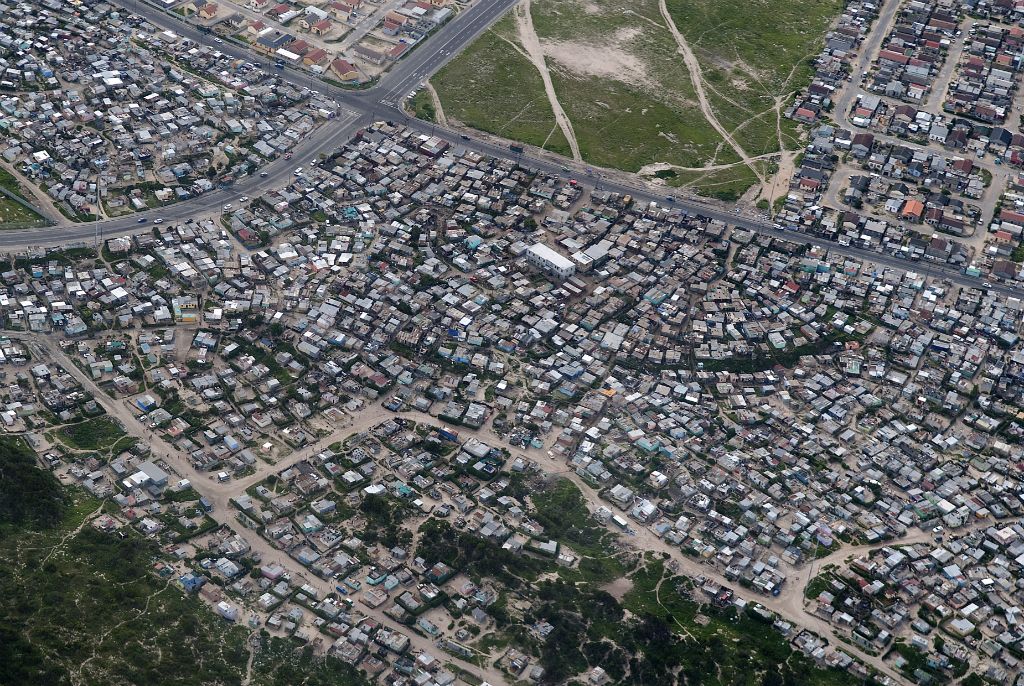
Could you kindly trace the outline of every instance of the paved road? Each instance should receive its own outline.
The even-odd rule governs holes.
[[[860,46],[857,59],[851,66],[851,72],[854,83],[859,83],[861,75],[864,74],[877,55],[885,38],[891,29],[899,7],[903,0],[885,0],[878,17],[873,23],[867,36]],[[845,87],[835,100],[834,112],[847,112],[855,95],[859,92],[859,88]]]
[[[244,194],[254,196],[282,184],[294,166],[302,165],[309,157],[335,150],[357,130],[376,120],[400,121],[413,129],[438,135],[454,144],[489,156],[514,157],[518,162],[549,174],[561,174],[564,167],[582,168],[563,158],[511,153],[508,147],[408,117],[399,106],[401,100],[510,9],[517,0],[482,0],[456,17],[394,67],[373,89],[351,92],[314,79],[307,73],[287,67],[278,76],[290,83],[324,93],[339,102],[343,111],[296,149],[294,160],[277,160],[264,169],[269,176],[247,178],[236,183],[231,189],[215,191],[176,205],[127,217],[98,222],[105,236],[147,232],[156,216],[175,221],[208,213]],[[751,230],[764,235],[807,243],[882,266],[947,279],[960,286],[981,287],[982,279],[963,274],[959,269],[940,263],[911,263],[904,259],[869,251],[810,235],[779,230],[766,221],[735,213],[722,206],[689,199],[669,199],[639,181],[623,181],[617,173],[602,170],[596,180],[604,190],[631,194],[640,201],[657,202]],[[0,232],[0,248],[52,245],[91,239],[96,232],[95,223],[60,225],[37,230]],[[114,0],[114,3],[145,17],[149,22],[199,42],[209,42],[209,36],[176,15],[166,13],[152,6],[132,0]],[[874,54],[898,6],[898,0],[890,0],[861,51],[861,62]],[[259,60],[243,46],[225,42],[218,49],[238,59]],[[1024,298],[1024,288],[999,285],[993,291]],[[137,223],[140,215],[146,223]]]

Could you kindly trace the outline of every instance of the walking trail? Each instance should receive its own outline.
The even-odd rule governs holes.
[[[696,94],[702,113],[710,124],[729,145],[754,174],[762,185],[766,184],[764,176],[757,167],[752,159],[718,120],[708,100],[705,90],[701,67],[688,43],[679,31],[667,9],[665,0],[659,0],[659,10],[677,45],[679,53],[683,58]]]
[[[560,104],[551,79],[539,38],[534,28],[531,12],[531,0],[525,0],[521,4],[517,5],[515,11],[517,29],[520,41],[527,52],[530,60],[538,71],[542,79],[545,91],[556,120],[569,144],[574,161],[581,162],[582,160],[577,140],[571,122]]]

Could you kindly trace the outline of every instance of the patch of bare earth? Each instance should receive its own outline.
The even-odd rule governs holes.
[[[608,593],[621,602],[627,593],[633,588],[633,583],[629,578],[621,577],[602,586],[601,589]]]

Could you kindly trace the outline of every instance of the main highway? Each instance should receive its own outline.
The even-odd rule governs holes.
[[[316,91],[339,103],[338,113],[295,147],[292,159],[279,158],[261,169],[265,175],[248,176],[226,189],[219,189],[176,204],[123,217],[88,223],[67,223],[38,229],[0,232],[0,248],[41,247],[88,241],[99,233],[105,237],[149,232],[156,217],[171,222],[206,215],[244,195],[255,196],[286,184],[295,166],[302,166],[321,154],[329,154],[344,144],[358,130],[378,120],[399,122],[413,129],[441,137],[453,145],[493,157],[513,157],[521,164],[549,174],[564,174],[565,168],[574,168],[583,180],[596,172],[552,155],[513,154],[508,147],[468,132],[458,132],[408,116],[400,105],[405,98],[516,4],[517,0],[480,0],[472,7],[463,11],[402,59],[372,87],[361,91],[339,88],[298,69],[287,67],[276,75],[292,85]],[[983,282],[951,266],[935,262],[912,262],[903,258],[846,245],[814,235],[778,229],[774,224],[721,206],[690,198],[667,198],[656,189],[614,172],[600,172],[601,189],[631,195],[641,202],[653,202],[726,222],[765,235],[808,244],[877,265],[925,275],[969,287],[981,287]],[[209,43],[210,35],[179,17],[140,0],[112,0],[115,4],[146,19],[149,23],[200,43]],[[267,59],[228,39],[215,48],[234,58],[257,62]],[[1024,289],[997,283],[990,290],[1024,299]]]

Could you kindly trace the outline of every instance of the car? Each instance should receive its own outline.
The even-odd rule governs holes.
[[[240,202],[244,202],[242,203],[249,201],[249,196],[243,196],[240,198]]]
[[[300,166],[295,169],[293,173],[297,176],[302,174],[303,172],[303,167]]]
[[[262,178],[266,178],[269,175],[268,172],[264,171],[262,172],[261,172],[259,176]]]
[[[214,42],[218,44],[222,44],[223,43],[223,39],[219,38],[215,38],[214,41]]]
[[[232,204],[228,203],[223,206],[223,209],[225,212],[231,210],[232,208]]]
[[[137,223],[143,223],[147,220],[143,217],[139,217],[137,221]]]
[[[158,219],[154,219],[153,222],[155,224],[161,224],[163,223],[163,219],[161,218],[156,218]]]
[[[470,137],[468,135],[462,134],[461,133],[460,137],[462,140],[466,140],[466,141],[470,140]]]
[[[940,525],[935,527],[934,527],[932,531],[937,534],[943,532],[944,528],[944,527]]]
[[[991,282],[986,281],[982,283],[983,288],[987,289],[991,289],[993,287],[991,283]]]
[[[672,196],[667,196],[666,198],[666,202],[670,203],[674,203],[675,202],[675,198]]]

